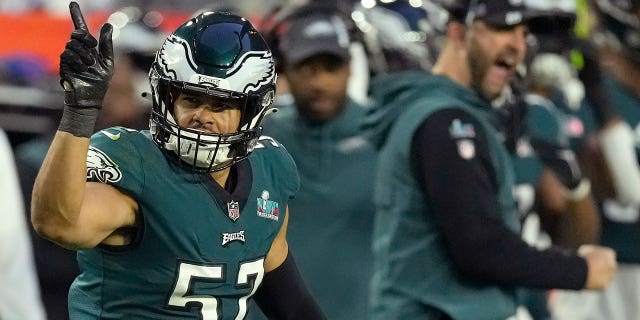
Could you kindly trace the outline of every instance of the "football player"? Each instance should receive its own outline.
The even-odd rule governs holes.
[[[110,24],[103,25],[98,42],[90,33],[77,3],[71,2],[70,9],[75,28],[60,58],[61,83],[65,91],[64,115],[34,186],[32,214],[33,225],[40,234],[65,247],[77,250],[81,272],[69,290],[70,319],[243,319],[247,312],[247,300],[254,297],[266,315],[275,319],[320,319],[324,317],[302,282],[286,242],[288,203],[298,189],[299,181],[294,161],[277,141],[260,138],[260,122],[271,111],[276,76],[270,51],[261,36],[246,19],[229,13],[204,12],[185,22],[164,40],[149,73],[153,106],[149,131],[137,131],[122,127],[104,129],[91,136],[114,66]]]

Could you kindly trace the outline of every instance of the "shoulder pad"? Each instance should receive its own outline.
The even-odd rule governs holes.
[[[283,145],[273,138],[269,136],[263,135],[259,137],[254,149],[273,148],[279,148],[283,147]]]

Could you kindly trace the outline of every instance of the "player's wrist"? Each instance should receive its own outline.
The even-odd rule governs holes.
[[[78,137],[89,137],[93,134],[100,109],[97,107],[76,107],[65,104],[58,130],[70,133]]]

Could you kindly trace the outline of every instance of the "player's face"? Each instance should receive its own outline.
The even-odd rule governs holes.
[[[346,101],[347,84],[350,74],[350,66],[348,62],[332,56],[326,55],[319,55],[303,61],[299,64],[288,66],[285,73],[287,78],[291,93],[294,97],[297,108],[302,115],[310,120],[322,122],[333,118],[340,113],[344,106]]]
[[[239,126],[241,114],[240,109],[240,102],[236,100],[225,100],[208,96],[185,93],[181,93],[176,100],[174,106],[174,116],[178,125],[182,127],[205,131],[211,133],[223,134],[236,132]]]
[[[487,99],[492,100],[498,96],[514,75],[516,66],[523,61],[526,51],[526,46],[525,39],[527,32],[526,26],[520,25],[504,29],[494,28],[481,21],[475,21],[468,30],[467,46],[468,52],[467,58],[470,67],[471,77],[471,86],[475,88]]]

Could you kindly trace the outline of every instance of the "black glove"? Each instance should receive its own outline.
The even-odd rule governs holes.
[[[96,121],[113,72],[113,48],[111,36],[113,28],[108,22],[101,27],[99,47],[97,51],[98,42],[89,32],[83,16],[77,3],[72,1],[69,6],[71,15],[75,28],[60,57],[60,69],[61,83],[65,92],[65,105],[63,115],[58,130],[68,132],[79,137],[88,137],[93,133]]]
[[[615,111],[610,105],[604,87],[602,76],[602,72],[595,47],[586,41],[579,41],[577,46],[581,53],[583,58],[583,65],[579,72],[579,78],[585,87],[585,97],[592,106],[596,119],[601,127],[611,120],[618,116]]]
[[[572,190],[579,186],[583,178],[583,174],[582,173],[574,152],[569,149],[562,148],[545,141],[538,139],[531,139],[530,143],[544,164],[554,172],[561,182],[568,190]]]

